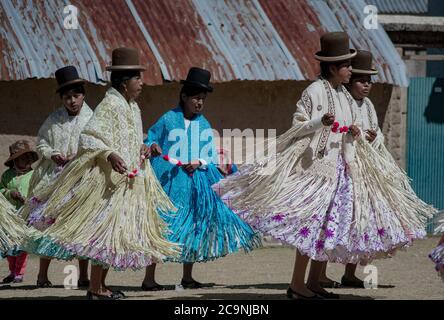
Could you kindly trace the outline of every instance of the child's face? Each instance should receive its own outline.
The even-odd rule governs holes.
[[[368,96],[370,92],[372,85],[371,79],[370,75],[362,75],[360,76],[352,79],[351,88],[351,93],[354,98],[358,100],[361,100]]]
[[[33,162],[33,158],[31,154],[29,153],[25,153],[19,157],[15,159],[14,158],[13,164],[14,162],[14,167],[16,170],[17,171],[26,171],[30,169]]]
[[[64,107],[66,108],[69,114],[73,115],[77,115],[80,111],[84,101],[84,95],[80,93],[77,93],[72,90],[67,92],[62,95],[62,99]]]

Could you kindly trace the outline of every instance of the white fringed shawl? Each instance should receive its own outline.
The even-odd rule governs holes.
[[[296,216],[302,218],[327,210],[336,186],[336,159],[331,159],[327,157],[316,157],[312,146],[315,138],[324,141],[326,146],[330,128],[320,126],[317,133],[311,131],[312,107],[311,97],[305,91],[297,104],[297,110],[294,116],[293,126],[286,132],[277,138],[275,142],[270,140],[266,141],[264,150],[260,152],[263,156],[252,161],[254,155],[248,155],[246,165],[241,165],[238,172],[213,186],[214,190],[220,194],[223,199],[229,201],[236,211],[247,211],[253,216],[269,217],[277,213],[284,213],[290,218]],[[329,112],[335,114],[335,107],[330,94],[329,99]],[[328,85],[324,79],[314,87],[323,89]],[[325,90],[318,94],[326,94]],[[272,150],[276,150],[276,154],[273,154]]]
[[[90,121],[81,135],[78,155],[62,172],[54,184],[41,189],[34,197],[45,204],[43,217],[56,219],[54,224],[43,233],[64,244],[77,244],[88,249],[92,240],[96,247],[112,248],[116,253],[135,252],[145,252],[160,261],[166,256],[175,256],[179,251],[177,245],[166,240],[168,229],[159,213],[166,214],[177,211],[158,181],[148,160],[139,169],[140,149],[143,139],[142,126],[139,107],[133,102],[129,104],[116,90],[111,88],[104,99],[98,107]],[[140,175],[132,179],[114,172],[106,158],[112,151],[122,156],[130,171],[138,167]],[[31,199],[22,210],[22,216],[29,216],[29,211],[33,208]]]

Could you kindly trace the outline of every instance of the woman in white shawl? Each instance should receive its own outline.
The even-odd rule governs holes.
[[[92,116],[93,112],[84,100],[85,96],[84,80],[79,77],[77,70],[74,66],[66,66],[56,71],[55,76],[58,83],[58,87],[56,93],[60,95],[63,105],[55,111],[49,115],[39,130],[37,140],[37,151],[42,159],[34,171],[30,183],[30,195],[36,193],[40,190],[55,182],[56,178],[67,164],[74,158],[77,153],[80,134]],[[53,285],[48,278],[48,272],[51,260],[46,257],[40,257],[39,270],[36,285],[41,288],[50,287]],[[89,287],[88,272],[88,260],[79,259],[79,272],[78,287]],[[44,218],[35,215],[31,216],[26,215],[22,217],[32,226],[41,231],[45,230],[48,226]]]
[[[364,233],[368,238],[368,242],[351,241],[351,251],[359,250],[369,252],[368,259],[388,257],[392,256],[397,249],[406,247],[412,244],[413,240],[425,237],[426,233],[425,226],[426,218],[431,216],[436,210],[419,199],[411,187],[409,179],[405,172],[401,169],[384,145],[384,137],[378,125],[378,120],[375,108],[368,97],[372,85],[371,76],[378,73],[372,64],[372,55],[369,51],[358,50],[357,54],[352,60],[352,76],[350,82],[345,86],[349,90],[346,95],[352,108],[353,122],[361,131],[360,139],[356,143],[356,160],[353,166],[356,170],[352,170],[353,174],[355,190],[355,210],[362,218],[361,222],[356,226],[362,230],[356,230],[354,234]],[[341,286],[350,287],[364,288],[364,282],[355,276],[356,263],[348,263],[341,281]],[[322,280],[326,287],[331,287],[327,284],[335,283],[327,278],[324,270]]]
[[[345,261],[349,259],[348,246],[350,232],[353,219],[353,185],[347,169],[348,165],[353,159],[353,142],[359,131],[352,123],[352,116],[342,83],[347,83],[351,75],[350,59],[357,53],[349,48],[349,38],[345,33],[338,32],[325,34],[321,39],[321,51],[314,56],[321,62],[322,78],[311,84],[302,94],[302,98],[298,101],[292,128],[276,139],[276,154],[257,159],[252,165],[246,164],[239,168],[239,172],[213,186],[239,215],[254,228],[265,234],[296,247],[297,254],[292,281],[287,291],[287,297],[294,299],[338,298],[337,294],[329,293],[320,286],[319,279],[323,266],[322,261]],[[312,260],[309,278],[306,286],[304,280],[308,259]],[[272,160],[276,155],[276,163]]]

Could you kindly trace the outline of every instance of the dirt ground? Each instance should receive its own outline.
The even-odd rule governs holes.
[[[256,250],[249,254],[240,253],[211,262],[196,265],[194,274],[196,279],[209,285],[207,288],[195,290],[184,290],[177,286],[181,278],[181,264],[167,264],[159,266],[157,273],[157,282],[168,286],[170,290],[159,292],[142,292],[140,287],[145,271],[109,272],[108,284],[125,292],[129,299],[237,299],[241,300],[256,299],[286,299],[285,292],[291,276],[295,254],[292,248],[275,245]],[[377,267],[379,288],[375,289],[333,289],[333,291],[341,295],[341,299],[425,299],[444,300],[444,284],[437,275],[432,262],[428,259],[427,254],[438,242],[438,238],[432,237],[428,239],[416,242],[414,246],[406,251],[400,252],[393,258],[372,262]],[[38,257],[30,256],[24,282],[19,284],[6,285],[0,284],[0,300],[7,299],[85,299],[85,290],[64,289],[63,280],[68,275],[63,273],[64,267],[77,262],[52,262],[49,276],[55,287],[47,289],[36,289],[35,284],[38,267]],[[345,267],[338,264],[328,264],[328,274],[332,279],[339,280]],[[0,263],[0,277],[2,278],[8,274],[7,261],[3,259]],[[363,267],[358,267],[357,274],[363,280],[366,276]]]

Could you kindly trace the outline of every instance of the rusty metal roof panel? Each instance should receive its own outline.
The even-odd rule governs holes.
[[[417,14],[422,15],[427,14],[428,10],[428,0],[364,0],[369,4],[375,5],[377,8],[379,13],[394,14]]]
[[[314,53],[319,50],[319,36],[326,32],[320,21],[317,14],[310,5],[305,1],[289,0],[260,0],[261,5],[271,21],[274,27],[280,35],[294,58],[297,62],[305,78],[312,80],[318,76],[319,72],[319,64],[314,57]]]
[[[90,82],[103,83],[108,77],[105,67],[110,61],[111,49],[121,46],[132,46],[140,51],[142,63],[149,68],[143,75],[145,83],[152,85],[162,84],[164,80],[175,81],[185,78],[190,66],[199,66],[209,69],[213,74],[214,83],[236,80],[298,80],[315,79],[319,65],[313,58],[313,53],[319,49],[319,36],[326,31],[344,30],[350,34],[353,44],[360,48],[371,48],[378,62],[377,67],[381,72],[380,81],[402,85],[406,84],[405,67],[383,29],[365,30],[362,25],[364,1],[332,0],[325,1],[313,0],[130,0],[75,0],[71,2],[54,0],[14,0],[0,2],[0,50],[0,80],[15,80],[31,78],[51,78],[57,68],[70,64],[77,66],[81,75]],[[69,4],[76,5],[79,13],[79,29],[65,30],[63,8]]]
[[[134,17],[140,21],[139,27],[146,31],[146,35],[152,42],[152,46],[156,47],[159,54],[158,61],[159,64],[165,64],[164,78],[168,80],[176,80],[185,79],[190,66],[196,66],[211,70],[213,74],[213,81],[217,82],[221,82],[236,78],[232,67],[224,53],[219,47],[209,30],[207,25],[197,11],[192,1],[187,0],[183,1],[171,0],[133,0],[128,2],[132,6]]]
[[[105,72],[105,66],[110,64],[111,60],[111,53],[114,48],[121,47],[133,47],[139,51],[141,64],[146,66],[147,70],[142,75],[144,82],[149,85],[157,85],[163,83],[163,78],[160,66],[157,62],[154,54],[137,24],[125,0],[96,0],[92,1],[82,0],[72,0],[71,3],[76,6],[81,14],[79,18],[79,23],[84,29],[89,45],[93,48],[100,60],[100,65],[102,66],[101,75],[101,79],[109,79],[109,72]]]
[[[2,41],[2,59],[5,66],[1,68],[1,80],[16,80],[30,78],[53,78],[55,70],[68,64],[74,65],[79,69],[79,74],[87,80],[96,83],[101,83],[106,80],[108,76],[104,68],[111,60],[110,55],[112,49],[119,46],[130,45],[138,49],[141,54],[142,63],[149,64],[144,80],[150,84],[159,84],[163,82],[159,69],[151,52],[123,0],[101,0],[87,1],[75,0],[71,3],[78,7],[78,13],[79,29],[64,29],[64,20],[66,15],[63,11],[68,2],[54,0],[36,1],[24,0],[0,1],[1,27]]]
[[[225,80],[277,80],[290,79],[303,80],[304,78],[297,63],[278,34],[257,0],[192,0],[196,10],[208,27],[209,32],[232,67],[234,74],[234,78]]]

